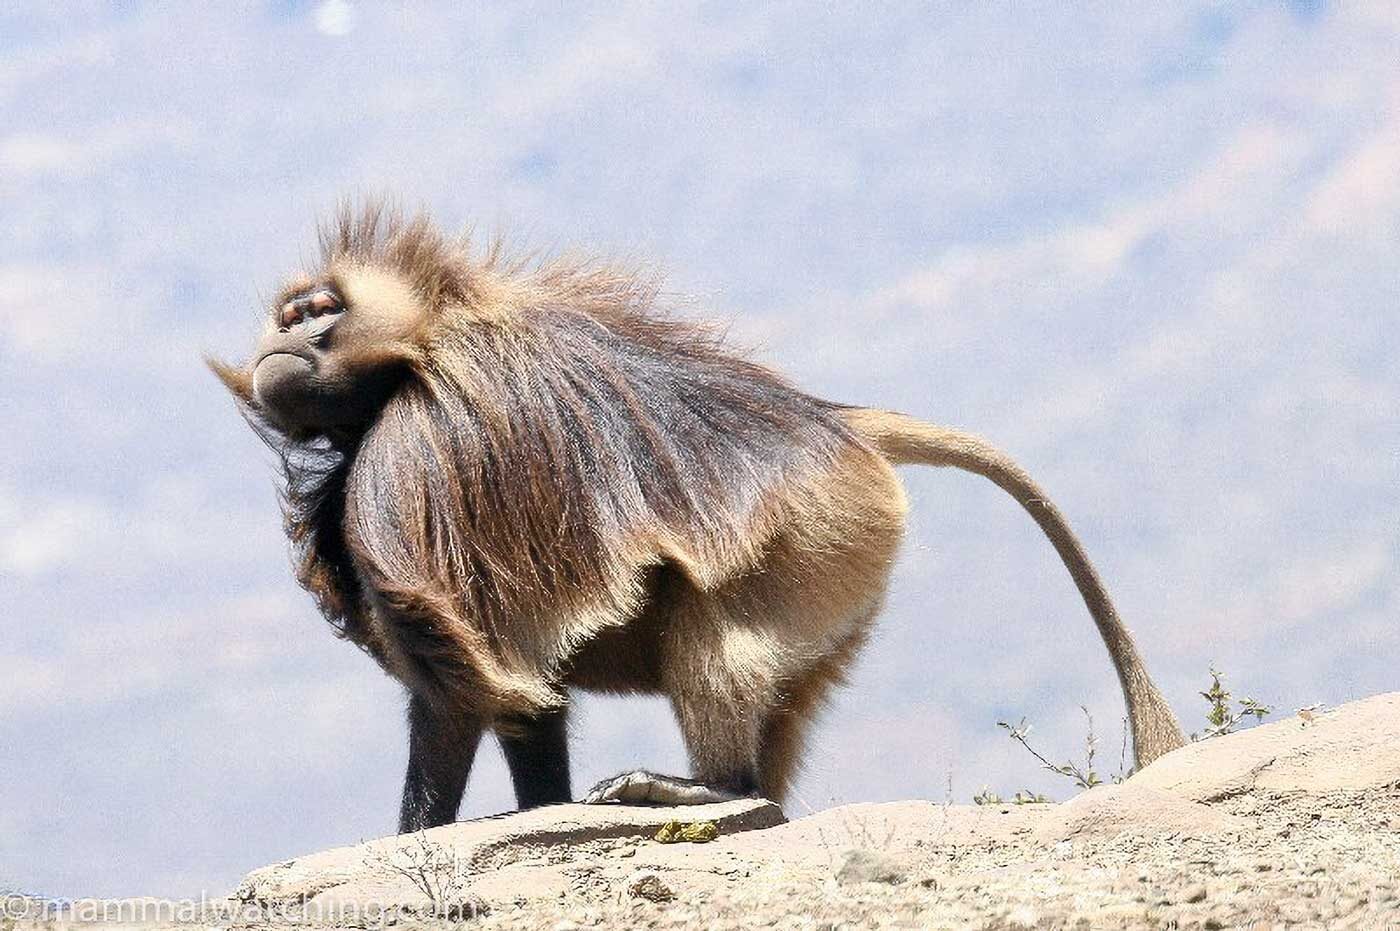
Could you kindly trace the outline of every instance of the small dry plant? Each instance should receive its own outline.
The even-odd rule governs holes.
[[[838,853],[852,848],[883,852],[889,850],[901,826],[896,822],[886,822],[877,829],[868,816],[852,814],[844,810],[839,812],[843,837],[828,837],[826,831],[819,827],[817,832],[819,842],[833,870],[837,868]]]
[[[1257,722],[1273,712],[1273,708],[1248,697],[1235,699],[1224,686],[1224,674],[1212,666],[1210,670],[1212,681],[1210,688],[1200,693],[1210,706],[1206,716],[1209,727],[1191,735],[1191,740],[1196,741],[1231,733],[1251,718]],[[1104,782],[1094,768],[1098,745],[1092,717],[1085,706],[1080,707],[1086,717],[1085,762],[1081,765],[1071,760],[1056,765],[1029,743],[1028,736],[1032,728],[1024,718],[1016,725],[1002,721],[996,722],[1017,742],[1036,758],[1043,768],[1072,780],[1078,788],[1089,789]],[[1126,717],[1122,723],[1122,739],[1118,772],[1111,777],[1113,783],[1120,783],[1134,771],[1126,763],[1128,728]],[[1024,804],[1048,800],[1044,796],[1025,790],[1016,793],[1009,801],[1014,804]],[[1005,800],[985,787],[972,800],[978,804],[1003,804]],[[1305,723],[1310,722],[1312,708],[1299,710]]]
[[[1035,793],[1028,789],[1019,790],[1009,799],[1004,799],[998,794],[992,791],[985,785],[982,790],[973,796],[973,802],[977,805],[996,805],[1005,804],[1020,805],[1046,803],[1052,801],[1044,794]]]
[[[1028,742],[1028,735],[1033,727],[1023,718],[1016,726],[1000,720],[997,725],[1006,730],[1009,736],[1035,757],[1043,768],[1072,780],[1077,787],[1086,789],[1101,784],[1103,780],[1095,769],[1095,760],[1098,750],[1098,740],[1091,715],[1085,706],[1080,707],[1086,718],[1085,759],[1082,765],[1072,760],[1057,764],[1052,762]],[[1119,772],[1112,777],[1114,782],[1120,782],[1128,775],[1123,772],[1124,759],[1126,752],[1126,720],[1124,730],[1123,755],[1120,759]],[[1028,793],[1030,801],[1045,801],[1044,796]],[[1017,797],[1023,794],[1018,792]]]
[[[469,893],[470,873],[467,863],[453,850],[419,832],[408,846],[380,852],[366,859],[368,865],[385,869],[406,878],[430,900],[433,917],[459,922],[485,913],[485,905]]]

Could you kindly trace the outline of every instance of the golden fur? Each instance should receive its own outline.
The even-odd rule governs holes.
[[[655,281],[637,273],[577,261],[514,262],[495,245],[478,256],[467,242],[443,237],[424,219],[403,220],[372,206],[360,213],[343,210],[322,234],[322,265],[275,302],[323,283],[346,297],[337,378],[392,372],[393,386],[375,416],[354,430],[279,429],[255,392],[251,368],[211,363],[286,464],[286,529],[298,552],[298,578],[341,632],[368,650],[420,700],[453,720],[526,721],[564,704],[569,686],[624,692],[662,692],[671,698],[700,781],[724,784],[749,771],[762,792],[780,798],[797,764],[807,721],[868,636],[901,538],[906,502],[893,463],[955,465],[988,476],[1018,498],[1046,530],[1082,590],[1123,681],[1140,763],[1180,743],[1180,735],[1086,557],[1061,517],[1019,468],[977,439],[896,415],[822,402],[723,346],[711,330],[658,314]]]

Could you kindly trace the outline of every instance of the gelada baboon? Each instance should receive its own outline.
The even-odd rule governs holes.
[[[518,261],[443,236],[428,222],[372,207],[342,212],[322,230],[323,263],[279,295],[251,360],[241,367],[210,363],[285,464],[285,526],[298,556],[298,577],[340,633],[369,652],[409,693],[410,753],[401,811],[403,831],[454,819],[480,734],[494,728],[502,742],[520,807],[566,801],[570,796],[565,718],[568,689],[664,694],[673,705],[693,766],[693,781],[636,771],[602,783],[588,800],[699,801],[757,793],[780,800],[792,777],[813,712],[858,651],[878,610],[902,533],[907,503],[894,465],[955,466],[987,477],[1017,499],[1044,530],[1073,577],[1108,648],[1123,688],[1139,765],[1181,744],[1182,736],[1080,544],[1050,500],[1018,466],[978,438],[898,414],[823,402],[724,347],[711,331],[658,313],[655,282],[633,272],[572,260]]]

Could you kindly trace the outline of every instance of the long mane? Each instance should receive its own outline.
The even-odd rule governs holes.
[[[384,648],[362,615],[367,596],[401,624],[395,635],[421,684],[486,703],[538,709],[555,701],[553,674],[579,643],[606,627],[626,623],[642,605],[646,569],[668,564],[699,588],[711,589],[756,568],[766,545],[804,499],[804,488],[856,444],[835,406],[810,396],[725,346],[713,329],[659,311],[655,278],[631,270],[571,259],[510,259],[497,244],[475,254],[468,241],[447,239],[422,217],[406,221],[375,206],[359,213],[342,211],[322,233],[325,263],[350,260],[396,271],[432,310],[420,357],[356,448],[342,455],[284,442],[286,527],[299,555],[298,576],[341,632],[377,654]]]

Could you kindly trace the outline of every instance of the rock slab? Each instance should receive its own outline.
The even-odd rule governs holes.
[[[712,805],[675,807],[567,804],[452,824],[415,834],[396,836],[308,855],[257,870],[245,877],[232,897],[240,902],[281,909],[301,906],[408,903],[420,908],[431,893],[406,873],[419,872],[424,882],[448,884],[455,873],[461,875],[461,887],[481,885],[473,880],[523,862],[546,863],[555,851],[609,846],[609,842],[650,839],[662,825],[674,820],[714,822],[721,836],[780,825],[787,820],[778,805],[763,799],[740,799]],[[525,891],[551,894],[555,883],[545,883],[537,889],[525,884]]]
[[[847,805],[788,822],[776,805],[757,799],[681,808],[567,805],[462,823],[305,856],[253,872],[230,900],[234,917],[178,925],[266,930],[271,928],[425,926],[436,917],[477,929],[788,928],[994,928],[1087,926],[1096,928],[1377,927],[1396,923],[1400,912],[1400,698],[1384,695],[1189,745],[1163,757],[1121,785],[1099,786],[1061,804],[962,806],[923,801]],[[653,834],[670,820],[716,822],[720,835],[709,843],[657,843]]]

